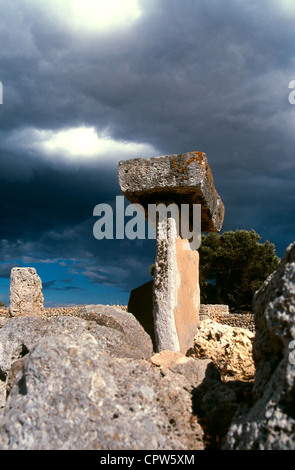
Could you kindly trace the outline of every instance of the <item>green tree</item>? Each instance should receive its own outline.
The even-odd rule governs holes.
[[[255,291],[260,287],[265,280],[277,267],[279,263],[279,259],[276,255],[274,245],[268,241],[262,244],[258,241],[262,238],[253,229],[250,231],[242,230],[228,231],[221,234],[211,233],[207,235],[202,235],[202,241],[199,249],[200,259],[200,281],[201,303],[223,304],[227,304],[231,310],[239,311],[252,310],[252,302]]]

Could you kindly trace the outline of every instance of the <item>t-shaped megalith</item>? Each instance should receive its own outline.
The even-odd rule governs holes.
[[[201,206],[201,223],[200,232],[218,232],[222,226],[224,215],[224,206],[215,188],[211,172],[206,155],[202,152],[189,152],[185,154],[162,156],[145,159],[138,158],[119,162],[118,175],[121,191],[132,204],[141,204],[148,220],[150,205],[175,205],[181,209],[182,205],[189,205],[190,211],[188,215],[189,226],[193,227],[192,214],[194,205]],[[193,344],[193,339],[199,319],[200,298],[199,281],[199,255],[197,250],[192,248],[187,237],[180,233],[179,224],[173,214],[169,214],[166,219],[156,219],[157,247],[155,264],[153,302],[153,311],[156,341],[158,351],[168,349],[185,353]],[[182,214],[180,209],[180,219]]]

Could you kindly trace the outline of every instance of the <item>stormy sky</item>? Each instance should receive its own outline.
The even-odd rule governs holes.
[[[118,161],[125,159],[195,151],[206,152],[213,175],[215,186],[224,203],[226,212],[222,231],[253,228],[261,237],[274,243],[279,257],[295,237],[295,201],[294,190],[295,168],[295,106],[290,99],[290,82],[295,79],[295,4],[292,0],[104,0],[0,0],[0,77],[3,97],[0,106],[0,299],[8,304],[10,271],[13,266],[34,266],[42,279],[45,306],[93,303],[127,303],[130,290],[151,279],[149,269],[155,258],[155,240],[98,240],[93,237],[94,207],[102,202],[113,206],[120,193],[117,176]]]

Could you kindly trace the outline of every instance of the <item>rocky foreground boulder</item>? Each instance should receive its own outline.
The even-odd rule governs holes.
[[[133,315],[118,308],[99,305],[82,307],[77,316],[37,317],[17,317],[6,320],[0,331],[0,449],[37,450],[49,449],[158,450],[202,450],[208,448],[218,448],[221,438],[226,432],[239,403],[247,398],[249,384],[223,383],[218,370],[210,359],[200,359],[169,351],[154,352],[151,339]]]
[[[196,333],[194,340],[194,353],[199,359],[209,358],[213,361],[223,380],[233,380],[248,381],[254,379],[255,369],[252,353],[254,333],[244,328],[236,327],[232,327],[228,325],[223,325],[210,319],[205,319],[197,326]]]
[[[202,434],[199,425],[189,425],[191,403],[189,393],[184,390],[181,378],[167,376],[162,379],[160,371],[154,371],[146,361],[123,358],[114,358],[97,347],[98,343],[92,335],[86,333],[75,339],[60,335],[43,337],[23,364],[22,371],[10,393],[3,415],[0,433],[1,449],[102,449],[106,450],[151,449],[189,449],[202,448]]]
[[[253,305],[255,320],[256,333],[253,344],[253,356],[256,370],[252,394],[253,398],[253,405],[240,407],[236,413],[229,430],[223,447],[224,449],[239,450],[249,449],[254,450],[295,450],[295,362],[294,357],[295,341],[295,242],[288,247],[277,270],[271,274],[255,295]]]
[[[0,414],[0,449],[102,449],[106,450],[155,449],[203,449],[202,428],[192,416],[191,384],[183,373],[174,373],[170,370],[151,363],[150,359],[154,354],[151,340],[132,314],[116,308],[101,306],[87,306],[82,311],[80,318],[70,317],[45,318],[19,317],[8,320],[0,331],[0,376],[2,383],[2,410]],[[198,365],[196,361],[192,380],[195,385],[198,381]]]

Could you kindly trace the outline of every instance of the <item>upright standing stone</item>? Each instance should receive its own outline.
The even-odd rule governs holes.
[[[213,179],[206,155],[201,152],[190,152],[178,155],[163,156],[146,159],[135,159],[119,162],[118,175],[121,191],[132,204],[140,204],[144,209],[146,218],[150,220],[149,208],[151,204],[159,205],[163,204],[167,207],[172,204],[178,206],[181,219],[183,215],[181,208],[183,204],[189,205],[189,230],[192,230],[194,214],[193,209],[194,205],[201,205],[201,232],[216,232],[221,229],[224,216],[224,206],[214,187]],[[197,251],[185,236],[180,231],[181,220],[176,220],[175,215],[169,214],[166,219],[156,218],[157,244],[154,281],[153,312],[157,347],[158,351],[167,349],[184,353],[193,346],[193,340],[199,319],[200,298],[199,283],[199,256]]]
[[[40,278],[37,273],[35,268],[24,268],[16,267],[11,269],[10,284],[9,311],[11,316],[30,316],[41,317],[44,311],[44,299],[42,291],[42,283]]]
[[[172,218],[168,218],[167,222],[167,238],[157,235],[157,247],[155,267],[153,305],[153,311],[156,341],[158,350],[165,350],[178,351],[185,353],[193,344],[193,333],[196,329],[199,319],[200,300],[199,279],[199,255],[197,250],[191,250],[188,241],[181,238],[177,232],[175,220]],[[160,231],[162,223],[160,221],[156,230]]]

